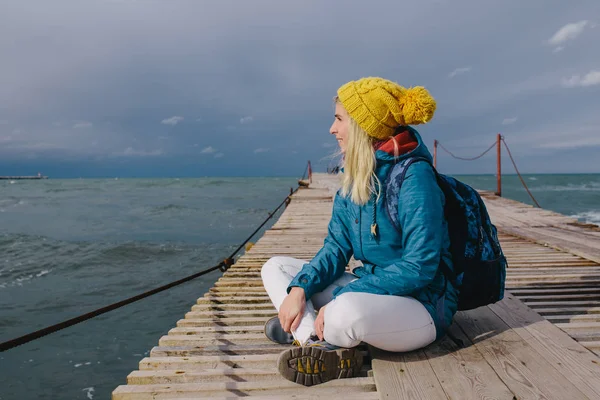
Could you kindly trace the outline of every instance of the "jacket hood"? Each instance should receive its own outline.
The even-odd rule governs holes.
[[[380,163],[397,163],[409,157],[423,157],[427,159],[431,162],[433,161],[432,157],[426,145],[424,144],[420,135],[415,129],[409,126],[402,127],[402,130],[391,138],[377,144],[375,148],[376,149],[375,156],[379,164]],[[395,147],[399,148],[399,155],[395,157],[394,152]],[[394,146],[394,141],[397,145]]]

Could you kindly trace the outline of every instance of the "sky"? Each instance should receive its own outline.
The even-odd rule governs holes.
[[[318,172],[333,163],[337,143],[328,131],[333,119],[333,97],[341,84],[367,76],[379,76],[406,86],[425,86],[438,102],[432,122],[416,127],[432,152],[434,138],[458,157],[475,157],[491,146],[499,132],[503,134],[521,173],[563,173],[600,172],[600,2],[596,0],[520,0],[486,1],[476,0],[362,1],[170,0],[42,1],[0,0],[0,175],[42,173],[51,177],[301,176],[308,159]],[[458,161],[439,148],[437,169],[448,174],[495,173],[495,150],[476,161]],[[515,173],[503,149],[503,173]]]

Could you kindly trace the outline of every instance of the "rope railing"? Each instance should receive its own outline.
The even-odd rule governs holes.
[[[496,142],[492,143],[490,147],[478,156],[470,158],[460,157],[455,155],[447,149],[438,141],[437,140],[437,144],[445,151],[454,158],[461,160],[468,161],[473,161],[478,159],[482,157],[486,154],[492,149],[496,146]]]
[[[224,272],[228,270],[230,266],[234,264],[234,257],[250,240],[277,212],[282,206],[286,206],[291,202],[291,197],[300,187],[290,188],[290,193],[273,211],[269,213],[266,219],[247,237],[245,241],[234,250],[229,256],[216,265],[205,270],[193,274],[178,280],[140,294],[70,319],[36,331],[5,342],[0,343],[0,353],[56,332],[98,316],[161,292],[217,270]]]
[[[437,147],[440,147],[453,158],[466,161],[473,161],[482,157],[495,147],[496,145],[498,153],[498,190],[497,195],[501,195],[500,183],[501,181],[500,176],[501,172],[500,163],[500,150],[501,142],[504,144],[514,168],[522,184],[535,205],[539,208],[541,207],[529,189],[520,173],[510,150],[503,136],[499,134],[497,141],[492,144],[482,153],[474,157],[459,157],[450,151],[437,140],[434,141],[434,165],[436,164],[437,158]]]
[[[533,195],[530,191],[521,175],[513,158],[510,150],[503,136],[502,135],[501,139],[506,149],[517,174],[521,182],[525,188],[532,200],[538,208],[542,208],[541,207]]]

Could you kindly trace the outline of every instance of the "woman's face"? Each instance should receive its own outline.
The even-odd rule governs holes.
[[[347,144],[349,127],[349,117],[346,111],[341,104],[336,102],[335,111],[335,118],[333,123],[330,129],[330,133],[335,136],[341,149],[342,153],[345,153]]]

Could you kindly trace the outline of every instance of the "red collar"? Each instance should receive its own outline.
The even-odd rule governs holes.
[[[389,139],[380,141],[375,143],[374,146],[375,151],[380,150],[394,156],[397,156],[408,153],[418,147],[418,141],[411,135],[409,131],[405,131],[397,134]],[[398,153],[394,154],[395,147],[394,142],[395,142],[398,149]]]

